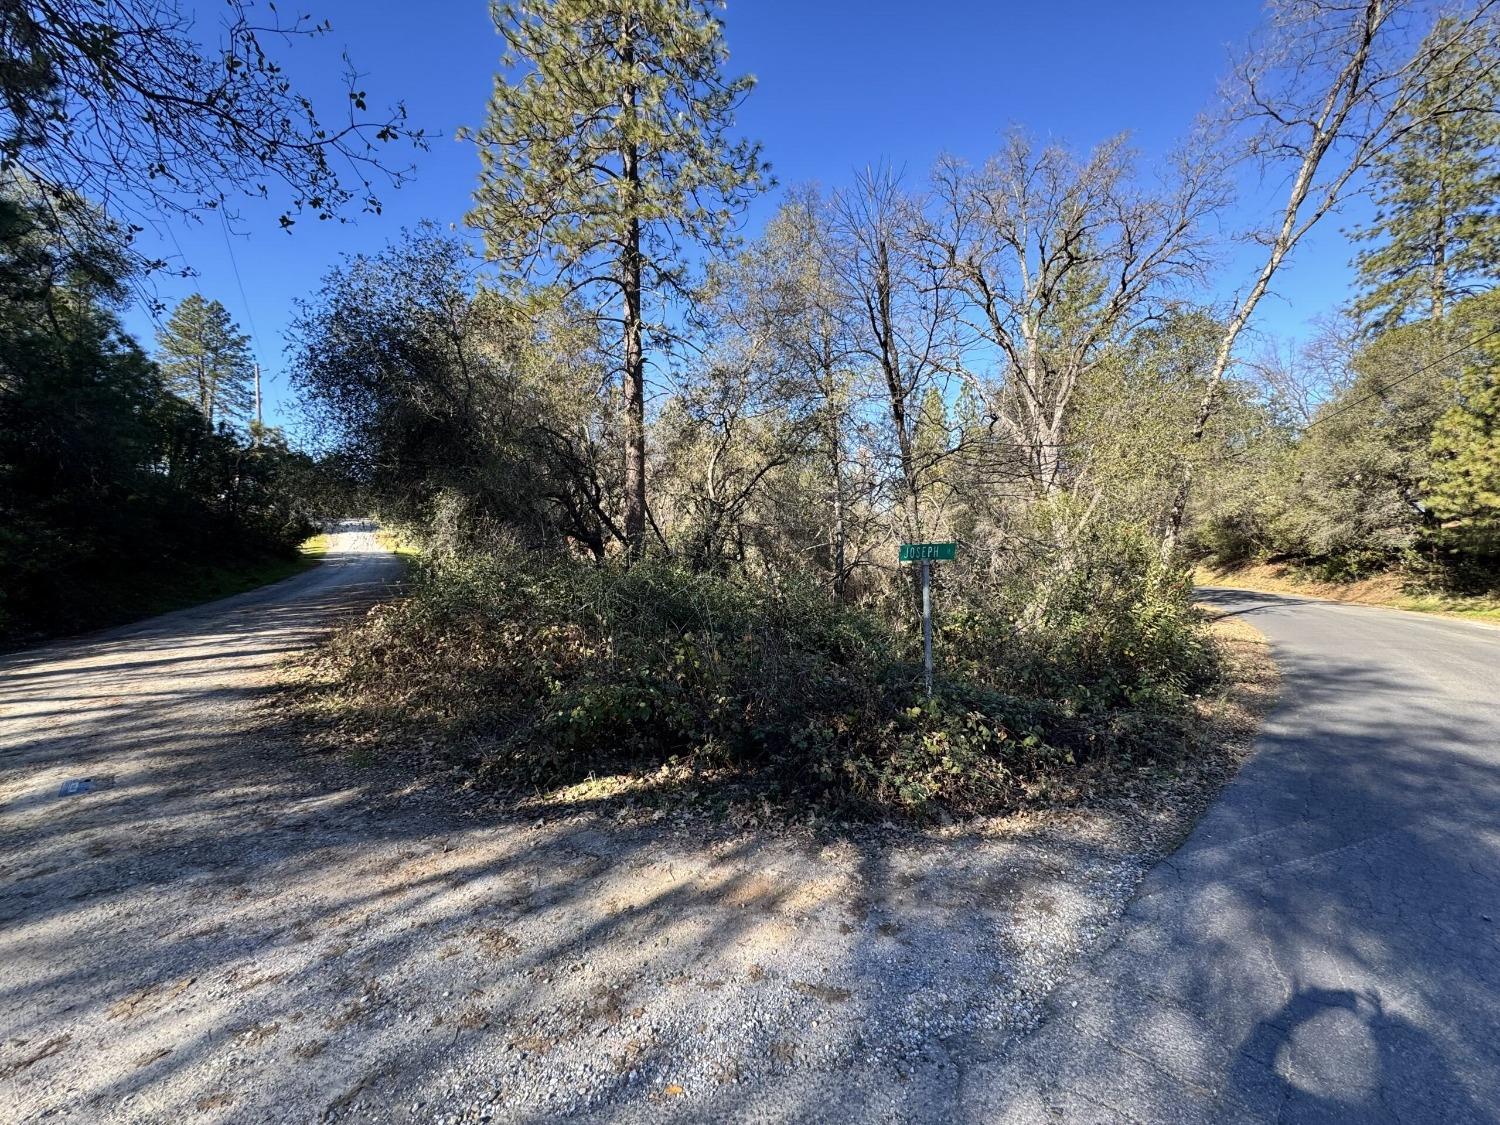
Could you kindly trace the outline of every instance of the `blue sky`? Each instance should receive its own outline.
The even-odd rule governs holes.
[[[884,159],[917,181],[941,152],[982,159],[1012,124],[1081,147],[1126,130],[1148,164],[1171,146],[1210,101],[1235,49],[1260,21],[1260,0],[1004,0],[731,0],[725,17],[733,73],[752,72],[760,82],[740,113],[743,132],[760,140],[781,184],[845,182],[853,169]],[[187,261],[199,274],[193,281],[159,277],[157,291],[169,304],[195,288],[222,301],[253,336],[267,382],[268,422],[290,423],[283,336],[296,298],[307,295],[342,253],[379,248],[402,228],[425,219],[461,223],[479,167],[473,148],[452,139],[456,127],[481,121],[501,48],[484,0],[435,0],[419,6],[385,0],[308,0],[307,9],[333,23],[332,33],[321,41],[300,43],[283,55],[293,79],[336,112],[343,101],[338,52],[347,47],[375,104],[404,98],[413,122],[439,133],[428,153],[411,153],[417,175],[404,189],[384,193],[385,212],[344,225],[301,221],[289,235],[276,228],[278,208],[247,200],[240,208],[244,233],[229,239],[216,217],[198,225],[178,223],[155,251]],[[1302,336],[1311,320],[1346,299],[1350,253],[1337,215],[1307,242],[1256,318],[1260,328],[1275,335]],[[143,310],[134,309],[126,323],[149,347],[155,327]],[[773,197],[752,208],[746,231],[753,235],[775,206]],[[1243,270],[1225,269],[1223,292],[1243,282]],[[1248,208],[1228,220],[1239,226],[1253,217]],[[203,2],[205,27],[218,8]]]

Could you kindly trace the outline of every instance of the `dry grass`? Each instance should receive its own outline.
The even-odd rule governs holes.
[[[405,559],[414,560],[420,555],[420,549],[414,539],[404,532],[385,528],[380,528],[376,533],[377,540],[383,548]]]
[[[1250,745],[1262,722],[1279,697],[1280,677],[1264,634],[1240,618],[1209,607],[1201,607],[1209,620],[1209,628],[1219,648],[1225,668],[1224,682],[1217,694],[1198,701],[1204,739],[1218,745],[1225,756],[1234,760],[1235,767],[1248,755]]]
[[[1410,590],[1410,578],[1398,572],[1389,572],[1350,582],[1327,582],[1303,578],[1284,564],[1261,563],[1226,570],[1201,565],[1194,574],[1197,584],[1270,592],[1298,594],[1344,603],[1368,605],[1477,620],[1500,622],[1500,597],[1489,596],[1463,597]]]
[[[302,542],[298,548],[300,554],[305,561],[309,563],[319,561],[325,556],[332,542],[331,536],[327,533],[320,533],[309,538]]]

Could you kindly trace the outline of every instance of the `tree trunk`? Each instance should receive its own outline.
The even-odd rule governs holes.
[[[641,291],[641,265],[639,249],[639,224],[632,218],[629,244],[624,265],[625,316],[624,333],[624,405],[625,415],[624,438],[624,507],[623,526],[628,553],[638,558],[644,546],[646,526],[646,467],[644,357],[642,344]]]
[[[1337,176],[1335,185],[1326,189],[1311,216],[1299,222],[1303,206],[1313,191],[1318,168],[1363,96],[1363,76],[1376,32],[1386,18],[1383,0],[1365,0],[1362,30],[1349,59],[1323,101],[1291,185],[1278,230],[1269,247],[1267,258],[1250,290],[1237,307],[1221,337],[1190,436],[1181,460],[1180,476],[1162,540],[1162,555],[1169,558],[1176,554],[1194,477],[1194,466],[1189,451],[1201,446],[1238,338],[1287,255],[1313,225],[1337,203],[1339,187],[1351,177],[1360,162],[1354,160]]]
[[[624,502],[623,527],[628,555],[638,558],[644,549],[647,516],[644,360],[642,341],[642,279],[641,224],[637,212],[640,177],[638,146],[632,137],[623,148],[622,159],[627,225],[621,280],[625,305],[624,328]],[[629,91],[624,109],[627,123],[633,126],[638,94],[633,87]],[[634,53],[628,28],[621,57],[627,66],[633,64]]]
[[[847,576],[846,543],[847,537],[844,504],[843,454],[841,440],[836,424],[829,427],[829,453],[833,479],[832,541],[833,553],[833,591],[836,600],[842,600]]]
[[[1434,327],[1441,325],[1446,309],[1446,285],[1448,226],[1447,173],[1450,158],[1448,150],[1446,124],[1440,119],[1437,127],[1439,135],[1438,158],[1441,170],[1436,178],[1437,202],[1437,227],[1435,235],[1430,301],[1430,318]]]
[[[200,375],[201,396],[201,407],[210,429],[214,430],[214,416],[216,404],[216,382],[204,367]]]
[[[893,289],[888,246],[882,238],[877,245],[878,259],[877,289],[878,329],[880,336],[881,365],[887,385],[890,414],[897,443],[897,449],[904,485],[903,505],[908,525],[908,532],[916,541],[921,533],[919,483],[906,410],[908,391],[901,371],[899,349],[894,330]]]
[[[1431,321],[1435,326],[1441,324],[1444,318],[1446,309],[1446,238],[1440,238],[1435,251],[1431,304]]]

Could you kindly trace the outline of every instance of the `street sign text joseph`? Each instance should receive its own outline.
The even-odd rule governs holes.
[[[917,562],[920,567],[922,609],[924,678],[926,694],[931,699],[933,688],[932,632],[931,564],[935,561],[951,561],[956,559],[956,544],[952,542],[940,543],[919,543],[901,544],[899,550],[899,562],[904,563]]]
[[[901,544],[899,551],[899,562],[909,562],[926,560],[935,561],[953,561],[956,557],[956,543],[947,542],[945,543],[915,543]]]

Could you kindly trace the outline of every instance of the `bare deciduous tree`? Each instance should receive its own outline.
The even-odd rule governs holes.
[[[921,405],[929,390],[942,384],[957,367],[956,293],[949,281],[947,264],[924,252],[918,233],[924,224],[921,203],[902,189],[898,176],[886,167],[859,173],[852,187],[833,196],[829,261],[831,271],[843,291],[852,315],[850,326],[854,355],[878,372],[900,484],[899,502],[907,535],[920,538],[924,524],[920,497],[938,463],[918,450],[916,437]]]
[[[1280,0],[1273,5],[1267,38],[1236,67],[1227,123],[1243,132],[1245,157],[1258,161],[1263,172],[1288,173],[1289,187],[1277,219],[1256,236],[1266,254],[1251,284],[1237,300],[1225,326],[1188,443],[1194,448],[1201,443],[1239,338],[1287,257],[1319,221],[1364,186],[1363,177],[1376,158],[1407,131],[1446,111],[1441,102],[1427,106],[1421,116],[1412,112],[1425,73],[1455,47],[1467,42],[1475,25],[1492,16],[1494,0],[1478,0],[1463,17],[1452,20],[1449,37],[1414,46],[1413,29],[1433,6],[1423,0]],[[1193,457],[1185,458],[1163,539],[1163,551],[1171,555],[1177,546],[1194,476]]]
[[[848,550],[851,496],[849,433],[861,397],[854,367],[856,360],[850,305],[836,278],[831,259],[831,218],[826,200],[814,188],[794,190],[769,225],[756,257],[760,270],[752,297],[743,304],[746,313],[763,325],[778,358],[778,393],[785,404],[805,419],[812,445],[825,465],[828,478],[828,561],[834,593],[842,597],[853,563]]]
[[[1122,136],[1109,140],[1083,161],[1058,144],[1039,148],[1021,132],[1012,132],[1000,154],[978,169],[947,158],[934,169],[935,216],[923,233],[941,271],[962,297],[965,320],[974,331],[980,356],[970,350],[971,362],[999,364],[999,377],[974,382],[996,425],[1022,453],[1025,479],[1033,498],[1046,498],[1062,485],[1069,410],[1077,388],[1109,348],[1158,316],[1171,284],[1200,275],[1207,259],[1202,220],[1224,201],[1225,187],[1207,151],[1200,146],[1178,156],[1173,181],[1159,191],[1143,190],[1133,177],[1132,158]]]

